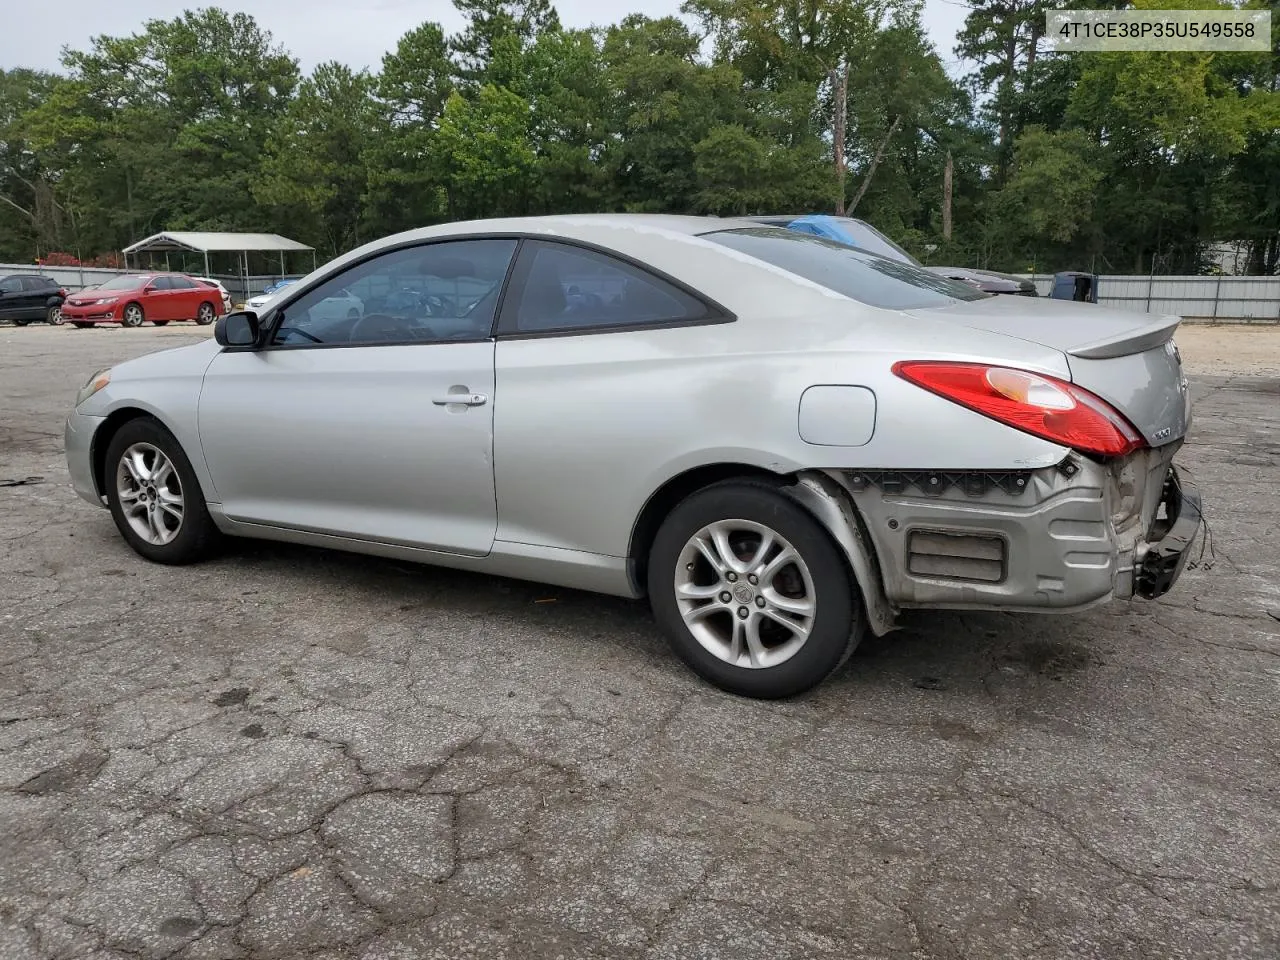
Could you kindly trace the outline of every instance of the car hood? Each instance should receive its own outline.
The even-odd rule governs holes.
[[[113,384],[136,379],[170,378],[202,375],[210,362],[221,352],[222,347],[211,337],[201,342],[161,350],[122,362],[111,367],[111,380]]]
[[[995,333],[1055,349],[1065,355],[1073,381],[1111,403],[1141,431],[1153,447],[1182,439],[1190,422],[1190,402],[1180,356],[1171,339],[1181,321],[1181,317],[1114,309],[1091,304],[1042,298],[1002,297],[997,296],[933,309],[906,312],[921,319],[946,320],[974,329]]]
[[[105,291],[97,290],[74,293],[67,298],[66,302],[71,305],[86,305],[91,304],[100,299],[119,298],[134,296],[140,292],[136,289],[128,290],[111,290]]]

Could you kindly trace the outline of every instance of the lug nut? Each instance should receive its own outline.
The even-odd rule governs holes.
[[[753,585],[756,585],[758,582],[758,577],[753,574],[748,576],[748,582]]]
[[[736,582],[738,578],[736,573],[731,571],[726,574],[726,579],[730,582]]]
[[[721,593],[719,598],[722,602],[726,603],[730,602],[731,598],[731,594],[727,591]]]
[[[739,608],[738,612],[738,616],[743,619],[747,618],[749,614],[748,608],[744,606]]]
[[[757,596],[755,603],[758,607],[763,608],[766,604],[765,598]]]

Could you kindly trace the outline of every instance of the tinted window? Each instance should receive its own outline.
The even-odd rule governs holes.
[[[36,292],[45,290],[53,287],[53,283],[48,279],[41,277],[28,277],[23,279],[23,284],[27,290]]]
[[[295,301],[285,305],[273,342],[296,345],[344,343],[406,343],[489,338],[496,305],[517,242],[512,239],[486,239],[443,242],[394,251],[361,263],[307,291]]]
[[[526,246],[527,265],[521,265],[525,280],[514,310],[512,325],[516,331],[537,332],[640,325],[698,320],[708,315],[707,307],[699,300],[659,278],[619,260],[597,252],[561,244],[538,242]]]
[[[198,285],[184,277],[168,277],[169,289],[193,289]]]
[[[944,306],[956,300],[978,300],[989,296],[965,283],[943,277],[927,270],[818,237],[786,229],[762,227],[730,230],[702,235],[707,239],[776,266],[856,300],[873,306],[894,309],[906,309]]]
[[[0,281],[0,293],[13,293],[22,290],[22,282],[20,278],[11,277]]]

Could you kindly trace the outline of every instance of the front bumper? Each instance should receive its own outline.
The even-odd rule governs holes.
[[[1171,461],[1177,446],[1135,454],[1121,463],[1105,465],[1074,456],[1050,468],[996,472],[966,471],[831,471],[848,491],[861,514],[876,555],[886,600],[895,608],[984,609],[1039,612],[1080,610],[1113,598],[1159,598],[1171,588],[1184,570],[1200,524],[1200,494],[1179,477]]]
[[[106,418],[84,415],[74,411],[67,418],[64,430],[65,456],[73,488],[80,497],[97,506],[104,506],[105,502],[95,482],[92,456],[93,435]]]
[[[117,315],[118,305],[87,305],[77,306],[64,303],[62,310],[63,318],[69,321],[84,322],[113,322],[119,319]]]

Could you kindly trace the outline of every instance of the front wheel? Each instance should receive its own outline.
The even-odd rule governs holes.
[[[61,306],[53,306],[48,308],[47,315],[47,322],[51,325],[61,325],[65,322],[62,313]]]
[[[216,313],[212,304],[208,302],[202,302],[198,309],[195,321],[198,325],[208,325],[214,321]]]
[[[141,326],[145,318],[143,310],[139,304],[131,303],[125,307],[122,317],[122,325],[126,327],[135,328]]]
[[[846,661],[866,624],[853,581],[835,544],[823,526],[800,506],[766,484],[732,480],[703,489],[680,503],[665,520],[655,539],[648,561],[648,591],[654,615],[677,655],[705,680],[727,691],[751,697],[774,698],[793,696],[814,688]]]
[[[110,441],[107,451],[106,491],[111,514],[118,529],[128,544],[140,555],[155,562],[175,565],[192,563],[209,555],[219,539],[218,531],[212,521],[191,464],[174,436],[156,420],[140,418],[125,423]]]

